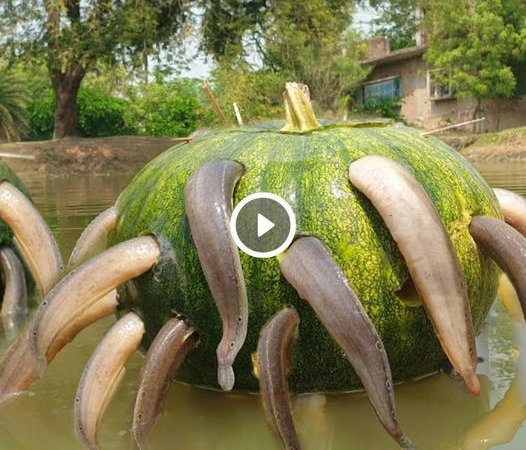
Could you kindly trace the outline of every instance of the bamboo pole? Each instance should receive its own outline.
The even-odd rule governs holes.
[[[240,112],[239,108],[236,102],[233,102],[233,106],[237,121],[239,126],[242,127],[244,126],[243,121]]]
[[[472,120],[459,123],[450,125],[436,129],[421,133],[423,134],[421,135],[428,135],[436,133],[442,131],[446,130],[460,127],[479,122],[486,120],[485,116],[482,118],[474,119]]]
[[[27,160],[35,160],[36,158],[35,156],[31,155],[23,155],[15,154],[0,152],[0,158],[22,159]]]
[[[228,125],[228,122],[222,110],[221,109],[207,83],[205,82],[203,85],[203,89],[209,98],[213,105],[217,113],[222,121],[224,125]]]

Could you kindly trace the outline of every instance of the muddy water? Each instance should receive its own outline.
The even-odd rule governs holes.
[[[459,384],[442,374],[397,387],[396,393],[400,420],[406,432],[421,449],[480,449],[489,448],[482,442],[489,435],[506,434],[508,443],[494,448],[505,449],[522,449],[526,444],[526,428],[520,424],[526,415],[518,400],[517,390],[507,391],[516,374],[518,352],[514,343],[514,327],[503,308],[497,302],[489,317],[486,332],[489,343],[487,350],[482,350],[486,361],[480,365],[484,389],[479,397],[473,397]],[[114,318],[108,318],[82,332],[51,364],[45,377],[33,385],[32,390],[0,409],[0,449],[80,449],[72,427],[72,409],[75,391],[83,368],[101,336],[114,322]],[[151,449],[215,449],[219,450],[280,449],[267,427],[258,397],[225,395],[174,384],[165,407],[165,413],[154,432]],[[350,395],[318,396],[299,396],[293,403],[301,438],[307,450],[344,449],[396,449],[379,425],[365,395]],[[49,178],[36,174],[26,174],[23,178],[60,244],[65,257],[69,254],[78,235],[94,216],[112,204],[132,176]],[[135,385],[143,355],[135,354],[127,366],[127,374],[103,420],[98,439],[103,449],[130,449],[130,418],[133,406]],[[526,196],[526,165],[485,164],[478,167],[492,185],[510,188]],[[495,415],[485,415],[505,396]],[[3,338],[0,351],[6,346]]]

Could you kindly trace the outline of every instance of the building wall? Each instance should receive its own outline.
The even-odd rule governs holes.
[[[367,43],[367,52],[364,59],[366,60],[371,59],[375,59],[383,57],[390,53],[390,43],[389,39],[384,36],[377,36],[367,41],[363,41]]]
[[[523,126],[526,126],[526,96],[522,96],[517,99],[509,100],[504,100],[500,99],[487,102],[483,105],[485,116],[487,119],[484,123],[487,127],[489,131],[496,131],[508,128]]]
[[[432,129],[451,124],[471,120],[476,107],[476,101],[471,99],[449,99],[431,100],[429,91],[426,66],[421,56],[376,66],[368,78],[369,81],[378,80],[395,76],[401,76],[403,102],[401,106],[401,115],[409,123],[424,129]],[[511,127],[526,126],[526,95],[518,99],[486,101],[482,106],[486,120],[480,124],[472,126],[471,131],[496,131]]]

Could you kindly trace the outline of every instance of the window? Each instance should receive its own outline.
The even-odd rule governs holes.
[[[376,100],[385,99],[397,99],[401,98],[401,77],[398,76],[365,83],[363,87],[363,103],[366,105]]]
[[[449,82],[446,84],[437,83],[435,75],[438,72],[444,72],[441,70],[435,70],[433,71],[427,71],[427,79],[428,91],[430,99],[435,100],[439,100],[450,99],[454,98],[451,79],[451,72],[448,78]]]

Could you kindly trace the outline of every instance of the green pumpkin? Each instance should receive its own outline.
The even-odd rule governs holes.
[[[385,122],[374,122],[295,126],[288,111],[288,125],[272,123],[251,127],[213,131],[166,151],[142,169],[119,199],[117,226],[110,239],[113,244],[147,233],[156,234],[163,247],[161,260],[152,270],[121,289],[122,311],[134,310],[144,319],[146,330],[143,344],[146,349],[163,324],[174,314],[181,314],[199,332],[199,344],[189,355],[178,374],[179,379],[193,385],[218,388],[216,350],[222,334],[221,320],[203,274],[184,210],[184,185],[193,172],[207,162],[223,159],[241,162],[246,170],[235,190],[234,205],[248,195],[262,191],[277,194],[290,204],[296,216],[298,235],[314,235],[325,244],[345,274],[379,333],[389,357],[394,381],[401,382],[438,371],[446,359],[422,306],[402,301],[400,290],[407,291],[409,276],[405,262],[381,218],[368,200],[351,185],[348,178],[348,164],[365,155],[383,155],[408,166],[429,195],[450,235],[466,279],[475,328],[479,330],[496,294],[498,268],[478,251],[468,232],[469,216],[479,214],[501,218],[500,209],[490,188],[472,166],[454,150],[435,138],[423,136],[418,130]],[[258,391],[258,381],[253,369],[253,356],[261,329],[275,313],[291,304],[301,317],[298,334],[293,346],[289,382],[292,392],[348,391],[361,388],[361,383],[342,351],[325,330],[307,303],[303,301],[281,275],[278,258],[257,259],[240,252],[249,303],[248,335],[235,361],[236,391]]]

